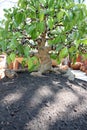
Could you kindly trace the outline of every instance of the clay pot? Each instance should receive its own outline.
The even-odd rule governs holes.
[[[87,66],[87,59],[85,60],[84,61],[84,65]]]
[[[15,61],[13,63],[13,69],[16,70],[19,68],[19,63],[15,58]]]
[[[68,70],[69,66],[68,68],[68,65],[62,65],[61,64],[60,69],[64,71],[67,70]]]
[[[52,66],[54,67],[58,66],[58,65],[57,61],[52,59]]]
[[[20,63],[22,63],[23,59],[25,58],[22,57],[17,57],[14,59]]]
[[[9,69],[14,69],[14,70],[18,69],[19,64],[17,60],[15,60],[15,61],[10,63],[8,66]]]
[[[83,64],[80,68],[81,71],[85,72],[86,70],[85,66]]]
[[[77,59],[76,57],[76,62],[82,62],[82,56],[80,55],[78,55]]]
[[[74,63],[76,64],[71,64],[71,68],[75,70],[80,70],[81,64],[83,63],[79,62]]]
[[[8,66],[9,69],[13,69],[13,63],[11,62]]]
[[[87,69],[85,72],[87,76]]]
[[[17,70],[19,68],[19,64],[21,64],[23,60],[23,57],[16,57],[15,60],[8,65],[8,68],[11,69]]]

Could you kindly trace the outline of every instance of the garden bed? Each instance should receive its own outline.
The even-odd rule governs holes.
[[[75,81],[71,82],[69,81],[65,78],[60,75],[53,73],[46,74],[41,77],[35,77],[30,75],[30,73],[26,72],[23,73],[19,73],[18,76],[13,79],[5,78],[0,81],[0,130],[86,130],[87,128],[87,82],[75,79]]]

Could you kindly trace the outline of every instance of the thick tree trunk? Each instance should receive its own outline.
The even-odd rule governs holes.
[[[40,64],[40,66],[38,70],[37,75],[40,74],[42,74],[50,70],[51,70],[52,64],[52,62],[49,54],[50,48],[51,47],[45,46],[46,40],[46,33],[43,33],[39,39],[37,40],[38,46],[38,53],[35,55],[38,57]],[[33,76],[35,74],[36,76],[36,73],[33,73]]]
[[[39,72],[44,73],[45,73],[45,72],[50,70],[52,66],[52,62],[49,54],[49,47],[48,47],[43,46],[39,48],[38,51],[38,56],[40,63],[40,65]]]

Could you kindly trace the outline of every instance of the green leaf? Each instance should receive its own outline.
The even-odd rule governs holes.
[[[48,0],[48,7],[51,8],[54,6],[54,0]]]
[[[53,59],[56,59],[57,58],[57,54],[55,53],[53,53],[49,56]]]
[[[87,60],[87,54],[83,54],[82,57],[85,59],[83,60]]]
[[[40,22],[44,20],[44,14],[43,10],[41,10],[39,15],[40,19]]]
[[[46,1],[47,0],[40,0],[40,3],[44,5],[45,5]]]
[[[68,57],[68,50],[65,46],[65,48],[63,48],[60,52],[59,56],[61,59],[66,57],[67,55]]]
[[[16,24],[19,25],[23,22],[25,18],[25,14],[22,12],[17,12],[15,16],[14,16]]]
[[[18,6],[22,8],[25,8],[26,9],[28,2],[27,0],[18,0]]]
[[[56,48],[57,53],[58,52],[63,48],[63,44],[58,44]]]
[[[33,71],[37,69],[39,65],[39,63],[36,57],[31,57],[33,58],[29,58],[28,61],[28,67],[29,71]]]
[[[29,55],[30,47],[26,46],[24,48],[24,53],[25,57],[29,57]]]
[[[71,3],[67,5],[66,8],[68,10],[74,7],[75,6],[75,2],[71,2],[73,3],[69,2]]]
[[[29,34],[31,34],[34,30],[35,32],[36,27],[36,23],[32,23],[30,26],[26,26],[26,29]]]
[[[3,37],[1,38],[6,39],[8,34],[8,31],[4,29],[1,29],[0,32],[0,37]]]
[[[7,56],[7,62],[9,65],[12,61],[10,57],[11,56]]]
[[[52,17],[51,16],[48,20],[48,25],[50,29],[52,29],[54,25],[54,21]]]
[[[64,15],[64,11],[62,9],[60,12],[58,12],[57,16],[59,22],[63,17]]]
[[[14,61],[16,56],[16,54],[15,53],[11,53],[10,56],[11,61]]]
[[[45,23],[44,22],[41,22],[37,23],[37,29],[40,33],[44,32],[45,28]]]
[[[1,51],[4,52],[6,51],[7,47],[7,43],[3,40],[4,41],[0,41]]]
[[[19,44],[18,45],[17,47],[18,53],[19,56],[24,55],[24,49],[23,45]]]
[[[81,39],[80,42],[87,45],[87,39]]]
[[[75,46],[70,46],[72,47],[68,49],[70,58],[71,60],[72,58],[74,62],[76,58],[76,52],[77,54],[78,50],[77,51]]]
[[[9,42],[9,47],[7,48],[10,48],[12,50],[16,50],[17,48],[17,40],[14,35],[11,40],[11,42]]]
[[[29,9],[30,11],[35,13],[36,11],[36,9],[32,6],[30,4]]]

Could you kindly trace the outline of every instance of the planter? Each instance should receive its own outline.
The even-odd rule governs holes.
[[[75,64],[71,64],[71,68],[74,70],[80,70],[80,68],[82,64],[81,62],[76,62]]]
[[[63,71],[69,70],[67,69],[69,68],[68,65],[60,65],[60,69]]]
[[[8,68],[11,69],[15,70],[19,69],[20,66],[20,64],[22,69],[22,65],[21,65],[24,58],[22,57],[16,57],[13,63],[12,61],[9,66],[8,64]]]
[[[85,72],[87,76],[87,69]]]
[[[9,69],[13,69],[13,63],[11,62],[8,66]]]
[[[81,71],[85,72],[86,70],[85,66],[83,64],[80,68]]]
[[[52,66],[54,67],[58,66],[58,65],[57,61],[52,59]]]
[[[83,62],[86,67],[87,65],[87,59],[85,60],[83,61],[85,62]]]
[[[13,63],[13,70],[15,70],[19,69],[19,63],[15,58],[15,61]]]
[[[77,59],[76,57],[76,62],[82,62],[82,56],[80,55],[78,55]]]

